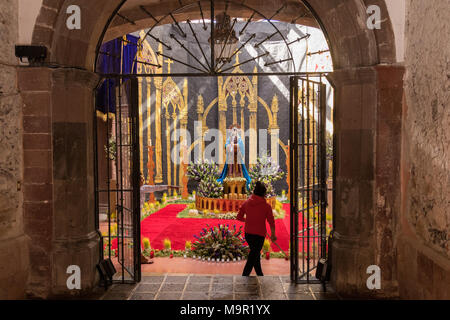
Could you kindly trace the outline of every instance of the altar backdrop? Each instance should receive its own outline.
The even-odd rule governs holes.
[[[245,161],[248,167],[255,163],[258,156],[268,154],[278,161],[283,171],[287,174],[286,160],[289,131],[289,78],[274,76],[242,76],[241,73],[287,71],[306,71],[308,43],[304,42],[296,43],[290,47],[294,54],[297,70],[292,70],[290,62],[264,67],[265,62],[289,58],[285,43],[279,36],[275,36],[261,46],[259,50],[269,50],[271,56],[260,61],[256,60],[239,66],[240,63],[259,55],[252,46],[273,33],[273,29],[266,23],[258,22],[249,25],[245,32],[239,39],[242,44],[255,32],[257,36],[233,58],[229,72],[236,73],[234,77],[139,77],[140,154],[141,160],[141,171],[148,179],[148,157],[147,146],[154,145],[154,178],[156,184],[182,185],[182,179],[185,174],[182,165],[173,161],[174,146],[180,145],[180,139],[173,135],[176,129],[187,129],[191,138],[187,145],[188,159],[195,162],[202,153],[216,143],[218,154],[213,153],[213,158],[223,162],[225,158],[224,148],[227,128],[234,123],[240,125],[246,151]],[[152,34],[168,46],[177,50],[170,50],[165,46],[149,37],[142,41],[147,30],[128,35],[126,39],[139,45],[129,46],[128,56],[123,56],[129,72],[163,74],[198,72],[172,60],[155,54],[159,52],[200,68],[199,63],[176,43],[171,34],[184,44],[199,60],[206,64],[198,45],[186,23],[179,23],[187,36],[183,38],[176,26],[166,25],[154,28]],[[306,34],[299,28],[295,28],[285,23],[276,23],[278,28],[290,42]],[[203,31],[201,23],[192,23],[206,56],[209,57],[208,31]],[[222,133],[222,141],[208,141],[208,129],[219,129]],[[328,64],[315,61],[315,71],[330,70],[331,58]],[[277,191],[287,190],[286,178],[274,184]],[[159,68],[146,64],[134,63],[132,47],[134,47],[137,60],[163,66]],[[112,59],[105,57],[101,70],[111,70]],[[113,41],[101,50],[117,51],[118,43]],[[195,132],[194,121],[202,122],[202,132]],[[239,22],[234,26],[237,32],[242,29],[244,23]],[[189,182],[190,191],[195,190],[195,184]],[[244,132],[250,133],[244,139]]]

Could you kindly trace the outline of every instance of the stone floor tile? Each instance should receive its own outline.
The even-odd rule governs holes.
[[[187,285],[185,290],[191,292],[209,292],[210,286],[210,284],[208,283],[193,283],[189,282]]]
[[[289,300],[315,300],[312,294],[302,293],[288,293],[287,295]]]
[[[154,283],[142,283],[137,287],[135,292],[144,293],[155,293],[160,289],[161,285],[162,284]]]
[[[295,284],[287,283],[289,284],[284,284],[284,288],[287,294],[288,293],[310,293],[308,286],[309,285],[303,284]]]
[[[265,294],[263,291],[262,300],[288,300],[287,296],[285,294],[281,293],[273,293]]]
[[[156,296],[156,300],[180,300],[182,293],[183,292],[161,292]]]
[[[130,300],[154,300],[156,294],[154,293],[135,293],[131,296]]]
[[[262,284],[260,287],[262,292],[265,293],[283,293],[285,292],[284,288],[281,283],[275,283],[273,284]]]
[[[144,276],[142,279],[141,283],[162,283],[165,277],[166,276]]]
[[[231,292],[211,292],[210,295],[210,300],[233,300],[233,293]]]
[[[324,289],[322,284],[309,284],[308,286],[310,290],[311,291],[315,293],[324,292]]]
[[[211,291],[218,292],[232,292],[233,290],[233,284],[231,283],[220,283],[216,284],[213,284]]]
[[[252,277],[247,277],[235,276],[234,279],[235,283],[238,284],[257,284],[258,282],[258,278],[256,276]]]
[[[137,284],[129,285],[131,284],[115,284],[109,288],[108,291],[109,292],[130,292],[134,290],[136,288]]]
[[[188,277],[186,276],[167,276],[165,282],[165,283],[176,284],[184,284],[186,281]]]
[[[233,276],[215,276],[213,279],[213,283],[233,283]]]
[[[207,300],[209,299],[209,295],[208,292],[202,292],[204,293],[196,292],[198,293],[192,292],[185,292],[182,298],[182,300]]]
[[[192,283],[207,283],[209,284],[212,278],[212,276],[192,276],[189,278],[189,282]]]
[[[257,284],[235,284],[234,287],[234,291],[237,293],[255,293],[257,294],[259,289]]]
[[[185,284],[183,283],[164,283],[161,288],[161,292],[181,292],[184,290]]]
[[[235,295],[235,299],[238,300],[261,300],[261,296],[256,294],[250,294],[240,293],[236,293]]]
[[[262,276],[264,277],[259,277],[258,279],[261,284],[266,283],[282,283],[279,276]]]

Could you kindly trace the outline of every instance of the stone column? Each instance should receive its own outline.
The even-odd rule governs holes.
[[[397,267],[397,251],[396,230],[400,215],[401,197],[401,183],[400,179],[402,128],[402,117],[404,84],[403,80],[405,69],[403,65],[380,65],[376,67],[377,75],[378,100],[377,109],[376,164],[376,209],[375,218],[376,232],[375,236],[376,254],[376,264],[382,269],[382,288],[385,296],[396,296],[398,288]]]
[[[78,265],[81,269],[81,292],[87,292],[96,285],[97,276],[96,265],[99,261],[99,238],[95,225],[93,135],[93,119],[94,99],[93,90],[98,81],[98,76],[90,72],[73,69],[60,69],[53,71],[52,78],[53,83],[52,98],[53,162],[54,201],[53,210],[53,249],[52,295],[78,294],[73,291],[68,291],[66,284],[67,275],[66,270],[69,265]]]
[[[24,143],[25,171],[29,172],[25,179],[24,211],[25,231],[31,238],[30,262],[31,268],[28,292],[31,296],[45,298],[56,296],[80,295],[90,292],[98,280],[96,266],[99,260],[99,238],[95,227],[93,151],[94,87],[99,79],[94,73],[73,69],[21,68],[19,72],[20,89],[25,102],[24,113],[28,114],[24,119],[25,138]],[[78,265],[81,270],[81,290],[68,290],[66,283],[68,276],[67,267],[71,265]]]
[[[336,71],[330,76],[336,90],[335,132],[336,138],[336,157],[335,162],[336,170],[334,212],[335,235],[332,250],[332,282],[340,294],[351,296],[391,296],[397,289],[394,274],[395,262],[392,258],[395,253],[392,245],[393,217],[398,209],[397,203],[391,201],[387,207],[383,200],[385,190],[389,190],[391,200],[399,195],[400,189],[386,187],[391,183],[386,180],[387,175],[391,176],[393,185],[397,182],[398,174],[395,162],[400,159],[400,149],[394,146],[401,140],[395,141],[395,135],[390,135],[391,130],[397,130],[398,120],[390,121],[391,115],[386,114],[386,108],[401,108],[401,104],[397,107],[397,101],[386,100],[385,91],[379,89],[382,84],[385,73],[382,67],[366,67],[362,68]],[[365,272],[370,265],[380,265],[382,279],[381,290],[369,290],[365,284],[369,275]],[[401,81],[391,90],[402,92]]]

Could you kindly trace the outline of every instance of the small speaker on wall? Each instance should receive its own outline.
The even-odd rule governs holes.
[[[112,285],[113,279],[114,274],[117,272],[111,260],[112,259],[103,259],[97,266],[97,268],[100,274],[101,278],[101,282],[105,287],[106,290],[110,284],[111,285]]]

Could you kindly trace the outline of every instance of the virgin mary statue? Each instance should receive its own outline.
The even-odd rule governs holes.
[[[222,184],[227,177],[234,178],[244,177],[246,181],[246,185],[247,191],[250,187],[251,179],[245,165],[245,147],[243,142],[239,134],[239,129],[237,125],[232,125],[229,129],[227,133],[227,138],[225,146],[226,154],[226,160],[224,165],[223,170],[218,180]]]

